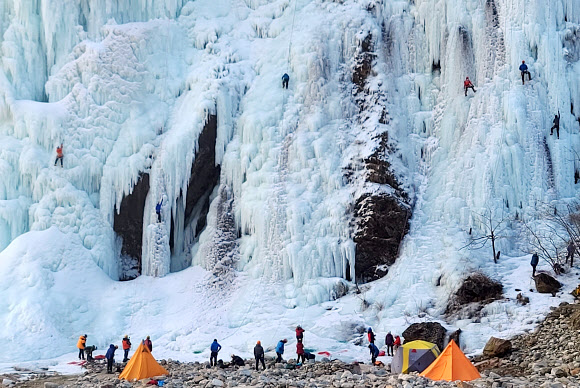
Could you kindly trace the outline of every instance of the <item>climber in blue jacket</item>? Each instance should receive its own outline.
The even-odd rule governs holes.
[[[217,366],[217,358],[218,354],[222,347],[221,346],[217,341],[217,339],[214,339],[213,343],[212,343],[210,348],[211,352],[210,361],[210,366]]]
[[[380,353],[378,348],[374,343],[370,343],[368,347],[369,347],[371,356],[372,364],[374,365],[376,361],[376,359],[379,355],[379,353]]]
[[[282,356],[284,352],[284,344],[287,343],[287,339],[282,339],[284,340],[280,340],[277,345],[275,350],[277,355],[276,363],[281,363],[282,361]]]
[[[282,77],[282,87],[288,89],[289,80],[289,76],[286,72]]]
[[[156,206],[156,212],[158,219],[158,223],[161,223],[161,212],[162,204],[163,200],[161,200]]]
[[[522,80],[522,84],[524,84],[524,75],[527,74],[528,76],[529,81],[531,81],[531,75],[526,64],[525,65],[525,61],[522,61],[522,63],[519,68],[519,69],[521,73]]]

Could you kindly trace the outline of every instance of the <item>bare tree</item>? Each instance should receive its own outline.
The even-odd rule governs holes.
[[[556,274],[560,274],[563,272],[561,251],[563,253],[562,245],[563,235],[553,225],[553,223],[547,222],[547,218],[543,217],[540,226],[531,224],[531,223],[524,220],[521,221],[527,233],[530,250],[526,252],[532,254],[537,253],[539,258],[548,263]]]
[[[501,214],[501,216],[497,216],[492,209],[488,208],[483,214],[476,214],[475,217],[481,226],[482,234],[472,236],[469,243],[461,249],[466,248],[472,250],[485,248],[490,243],[491,245],[494,263],[498,263],[500,252],[496,251],[496,241],[507,237],[505,233],[506,229],[506,223],[511,219],[505,214]]]

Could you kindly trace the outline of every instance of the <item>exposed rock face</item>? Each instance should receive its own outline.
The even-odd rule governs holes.
[[[502,339],[494,337],[491,337],[486,344],[483,351],[483,355],[487,357],[500,357],[511,351],[512,345],[510,340]]]
[[[355,207],[355,217],[359,220],[358,227],[354,240],[357,245],[356,250],[355,272],[357,279],[362,282],[375,280],[385,275],[387,271],[379,266],[393,264],[397,258],[399,246],[409,227],[408,220],[410,216],[410,211],[402,206],[401,202],[395,197],[385,194],[375,195],[365,194],[357,200]]]
[[[388,266],[394,263],[398,255],[400,242],[408,231],[411,208],[407,194],[400,187],[388,161],[389,156],[397,152],[388,144],[388,125],[387,96],[384,90],[369,87],[369,78],[373,76],[373,65],[376,57],[374,39],[372,33],[368,32],[359,39],[352,79],[354,86],[355,99],[360,109],[359,120],[361,127],[379,135],[373,138],[368,145],[374,148],[370,155],[365,155],[356,161],[357,168],[347,172],[347,176],[360,169],[361,163],[364,167],[364,185],[369,187],[368,191],[363,190],[356,199],[354,208],[355,228],[353,239],[356,244],[355,263],[356,282],[362,283],[378,279],[386,275]],[[351,281],[351,275],[347,274],[346,278]]]
[[[579,309],[571,315],[570,320],[570,326],[575,330],[580,330],[580,309]]]
[[[489,278],[489,277],[481,273],[473,273],[465,279],[460,287],[451,298],[447,308],[447,313],[451,313],[460,310],[467,304],[479,302],[479,309],[484,305],[501,298],[503,289],[502,284]]]
[[[446,336],[447,330],[440,324],[436,322],[425,322],[423,323],[415,323],[408,327],[402,334],[405,343],[410,342],[416,340],[421,340],[430,342],[436,344],[440,350],[444,350],[444,343]]]
[[[139,271],[141,268],[142,244],[143,230],[143,219],[145,203],[150,186],[149,183],[149,174],[142,174],[134,187],[132,193],[124,197],[121,203],[119,213],[115,212],[114,219],[114,230],[122,239],[122,245],[121,254],[126,255],[137,260]]]
[[[560,282],[559,282],[551,276],[546,273],[540,273],[535,276],[534,281],[535,281],[536,289],[539,293],[543,293],[556,294],[560,290],[561,286]]]
[[[170,243],[172,253],[184,251],[187,247],[175,245],[183,245],[184,240],[180,234],[184,233],[182,227],[187,227],[191,222],[195,222],[193,233],[193,238],[197,238],[206,225],[206,219],[209,208],[209,197],[214,188],[218,184],[220,173],[220,166],[216,165],[215,156],[215,149],[217,133],[217,115],[210,115],[198,140],[198,148],[191,170],[185,201],[185,208],[184,212],[178,215],[181,219],[176,220],[172,218],[171,228]],[[175,268],[173,262],[171,271],[180,270],[184,268]],[[189,263],[184,263],[183,267],[187,267]],[[182,196],[176,201],[183,201]]]

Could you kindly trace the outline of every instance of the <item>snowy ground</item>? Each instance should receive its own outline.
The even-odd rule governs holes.
[[[475,215],[490,208],[509,215],[534,218],[542,204],[557,205],[579,197],[574,179],[580,142],[576,118],[580,49],[576,47],[580,3],[568,0],[494,0],[430,0],[373,2],[263,1],[150,1],[140,7],[104,7],[96,0],[75,8],[63,2],[49,2],[37,10],[25,1],[7,5],[1,10],[0,143],[0,270],[0,362],[4,367],[29,360],[71,360],[78,336],[86,333],[101,350],[127,333],[135,340],[151,335],[157,358],[207,359],[212,338],[219,338],[226,354],[250,355],[256,339],[271,347],[281,338],[292,338],[296,323],[307,329],[305,346],[346,360],[367,359],[367,349],[350,343],[355,328],[372,326],[381,338],[388,329],[399,334],[410,322],[441,318],[448,297],[468,272],[478,269],[503,282],[508,299],[490,304],[480,323],[456,322],[451,325],[463,329],[465,351],[478,352],[490,334],[506,336],[531,328],[550,306],[571,298],[565,294],[558,298],[530,293],[529,256],[523,255],[517,234],[499,243],[503,258],[494,266],[487,251],[463,250],[469,228],[482,232]],[[159,278],[144,276],[129,282],[118,282],[118,252],[111,225],[115,209],[142,171],[150,171],[152,187],[146,202],[144,230],[150,230],[155,218],[154,207],[160,197],[172,198],[163,210],[165,216],[180,211],[175,200],[186,186],[198,138],[208,113],[218,114],[217,162],[223,167],[220,183],[234,195],[233,217],[242,235],[238,241],[239,257],[231,284],[219,286],[210,275],[222,258],[211,255],[219,245],[219,196],[213,199],[206,230],[191,250],[194,267]],[[370,31],[377,54],[368,87],[387,96],[393,154],[390,161],[415,202],[414,216],[398,260],[385,278],[362,287],[363,293],[331,301],[355,255],[349,223],[354,193],[361,188],[346,185],[342,168],[370,151],[360,140],[373,138],[374,125],[360,125],[350,82],[357,46]],[[170,266],[168,243],[155,250],[155,234],[144,233],[145,274],[164,273]],[[562,111],[560,141],[547,135],[553,113]],[[65,168],[53,168],[55,146],[65,141]],[[517,68],[525,58],[534,80],[522,86]],[[461,87],[465,74],[475,81],[477,94],[465,98]],[[518,287],[531,299],[530,306],[517,307],[513,299]],[[281,73],[291,74],[290,90],[279,89]],[[576,274],[564,278],[568,290],[577,284]],[[166,221],[160,230],[170,231]]]

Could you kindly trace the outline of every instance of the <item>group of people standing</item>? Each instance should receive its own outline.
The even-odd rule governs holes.
[[[85,353],[86,351],[87,361],[93,361],[92,352],[98,348],[95,346],[87,346],[86,341],[88,336],[85,334],[80,336],[76,346],[79,350],[79,360],[85,360]],[[110,345],[105,355],[105,359],[107,360],[107,373],[113,373],[112,369],[114,362],[115,351],[118,349],[118,345],[110,344]],[[124,351],[124,357],[122,362],[130,361],[128,356],[132,345],[129,336],[125,335],[122,340],[122,347]],[[142,343],[152,352],[153,347],[152,342],[149,335]]]
[[[385,342],[386,350],[385,355],[389,356],[393,356],[398,348],[401,344],[401,339],[399,335],[393,336],[389,330],[385,338]],[[379,348],[375,344],[376,335],[369,326],[367,333],[368,338],[372,364],[375,364],[377,358],[380,354]]]

